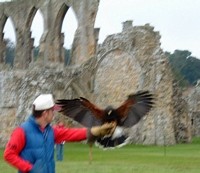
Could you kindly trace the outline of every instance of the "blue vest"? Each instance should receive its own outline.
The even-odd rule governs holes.
[[[39,126],[36,122],[34,117],[30,116],[27,121],[23,122],[21,126],[24,130],[25,134],[26,142],[25,146],[20,155],[23,159],[27,160],[34,165],[36,162],[40,171],[37,173],[55,173],[55,169],[54,152],[54,135],[52,127],[48,124],[43,132],[42,132],[39,127]]]

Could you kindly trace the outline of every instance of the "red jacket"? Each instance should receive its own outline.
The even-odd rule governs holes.
[[[25,134],[24,130],[20,127],[17,127],[13,132],[10,139],[7,144],[4,153],[4,159],[13,166],[22,171],[27,172],[31,170],[33,165],[27,161],[22,159],[19,155],[20,155],[20,153],[23,149],[26,143]],[[87,129],[85,128],[59,128],[53,127],[54,133],[54,141],[55,143],[59,143],[63,141],[81,141],[86,139],[87,137]]]

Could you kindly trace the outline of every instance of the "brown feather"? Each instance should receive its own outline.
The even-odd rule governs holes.
[[[80,100],[82,104],[82,105],[92,112],[93,115],[97,118],[101,120],[102,120],[105,115],[105,114],[104,110],[101,109],[95,105],[85,98],[81,97],[80,96]]]
[[[153,106],[154,102],[153,101],[154,99],[152,94],[148,91],[140,91],[136,93],[128,96],[128,99],[120,106],[116,109],[118,116],[120,116],[121,122],[122,125],[127,127],[132,126],[135,124],[144,116],[150,111]]]
[[[91,128],[92,126],[101,125],[107,122],[116,122],[117,126],[120,126],[124,128],[131,127],[140,121],[142,117],[144,117],[150,111],[154,104],[154,100],[153,95],[148,91],[139,91],[139,92],[129,95],[127,99],[116,109],[109,105],[106,109],[101,109],[92,103],[88,100],[82,97],[76,99],[66,100],[65,99],[61,100],[57,100],[57,103],[61,108],[60,112],[63,114],[85,126]],[[107,148],[121,145],[128,138],[124,133],[122,136],[114,139],[110,136],[106,138],[99,138],[97,142],[102,146]]]
[[[154,99],[152,94],[148,91],[140,91],[136,93],[129,95],[127,100],[125,100],[123,104],[116,109],[115,109],[110,106],[109,106],[105,109],[101,109],[91,102],[85,98],[81,97],[76,99],[67,100],[63,99],[64,100],[58,100],[57,103],[61,108],[60,112],[67,116],[84,125],[84,126],[91,127],[95,125],[101,125],[102,123],[116,121],[118,125],[128,127],[132,126],[137,123],[140,119],[148,113],[152,107],[154,103],[153,102]]]

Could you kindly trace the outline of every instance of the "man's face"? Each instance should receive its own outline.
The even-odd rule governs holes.
[[[54,112],[53,108],[51,108],[45,111],[45,116],[46,122],[47,124],[51,123],[54,117]]]

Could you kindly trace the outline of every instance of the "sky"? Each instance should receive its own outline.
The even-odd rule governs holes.
[[[189,50],[192,54],[194,56],[200,59],[200,0],[100,0],[100,4],[96,18],[95,27],[100,27],[99,43],[102,43],[108,35],[118,33],[122,31],[122,23],[128,20],[133,20],[133,26],[137,26],[144,25],[147,23],[154,27],[154,31],[158,31],[161,36],[161,47],[164,51],[168,51],[172,53],[177,49],[182,50]],[[74,15],[72,11],[73,10],[69,10],[66,15],[63,21],[62,30],[65,34],[65,42],[64,46],[68,48],[70,47],[72,43],[75,30],[77,27],[77,23]],[[32,35],[35,39],[34,45],[38,45],[41,36],[43,31],[43,20],[38,10],[33,21],[31,29],[32,31]],[[12,27],[8,20],[5,26],[4,30],[5,34],[5,38],[7,37],[14,41],[14,36],[12,36]]]

